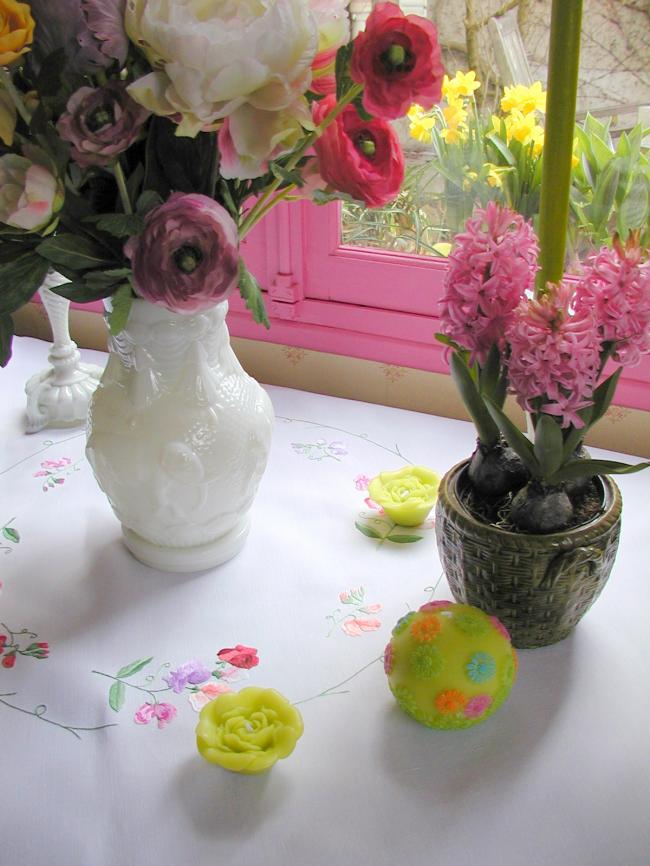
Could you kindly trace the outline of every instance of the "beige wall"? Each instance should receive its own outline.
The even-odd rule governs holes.
[[[232,343],[236,353],[245,369],[262,383],[278,385],[449,417],[467,419],[467,415],[449,376],[403,367],[308,350],[294,347],[233,337]],[[650,458],[650,413],[613,405],[588,439],[587,444]],[[106,350],[106,331],[102,316],[85,311],[73,310],[70,315],[72,336],[81,347]],[[50,340],[51,334],[46,314],[41,304],[29,303],[14,315],[17,333]],[[515,405],[515,409],[523,425],[523,417]]]

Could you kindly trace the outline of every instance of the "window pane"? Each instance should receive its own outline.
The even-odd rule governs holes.
[[[431,0],[400,4],[405,12],[427,13],[437,25],[450,80],[442,104],[429,112],[413,108],[410,117],[396,123],[408,162],[404,187],[395,203],[377,212],[346,204],[342,210],[342,243],[433,256],[445,255],[455,233],[461,230],[474,205],[494,199],[507,203],[534,221],[538,213],[544,119],[544,87],[551,0],[522,0],[500,19],[490,18],[503,4],[497,0]],[[584,11],[567,267],[573,271],[585,254],[609,241],[614,231],[626,237],[630,230],[640,229],[647,244],[650,194],[650,73],[646,65],[650,50],[650,10],[644,0],[591,0]],[[353,3],[358,27],[372,3]],[[455,73],[470,68],[476,73]]]

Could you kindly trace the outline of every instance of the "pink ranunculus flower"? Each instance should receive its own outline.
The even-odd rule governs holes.
[[[169,703],[162,702],[154,705],[153,714],[157,720],[159,729],[163,728],[175,718],[177,714],[177,708]]]
[[[381,621],[375,618],[353,618],[342,623],[341,626],[342,630],[349,636],[359,636],[366,632],[374,631],[381,627]]]
[[[208,683],[195,692],[192,692],[188,697],[189,702],[195,711],[198,712],[208,703],[213,700],[221,694],[229,693],[233,690],[225,683]]]
[[[257,653],[257,649],[238,644],[233,648],[223,648],[217,654],[218,659],[222,661],[227,662],[235,667],[240,668],[249,669],[258,665],[259,661]]]
[[[538,242],[531,225],[517,213],[490,201],[485,209],[477,209],[467,222],[465,231],[455,236],[456,245],[449,258],[449,267],[446,273],[440,315],[442,332],[471,353],[471,362],[484,363],[493,344],[504,348],[506,327],[511,320],[515,309],[527,293],[532,293],[537,270]]]
[[[353,80],[364,85],[362,100],[363,106],[371,115],[388,120],[404,116],[412,104],[416,103],[424,108],[431,108],[441,100],[444,73],[436,28],[428,19],[415,15],[405,15],[396,3],[385,2],[376,5],[367,20],[365,30],[355,38],[350,70]]]
[[[604,247],[588,259],[582,276],[576,289],[576,304],[589,306],[593,311],[603,342],[613,343],[613,360],[622,365],[630,367],[639,363],[642,355],[650,352],[650,260],[643,261],[638,239],[632,238],[624,247],[617,238],[611,249]]]
[[[123,82],[110,80],[101,88],[82,87],[75,91],[68,100],[66,109],[57,122],[57,129],[61,138],[72,143],[71,156],[81,167],[109,165],[137,139],[150,113],[130,97]]]
[[[205,195],[175,193],[162,205],[147,213],[143,233],[129,238],[125,246],[125,252],[132,262],[134,290],[140,297],[175,312],[192,313],[206,309],[226,299],[237,284],[238,270],[238,248],[237,227],[225,208]]]
[[[348,104],[315,142],[314,147],[320,163],[320,172],[324,180],[335,189],[365,203],[366,207],[380,207],[395,199],[401,188],[404,177],[404,159],[397,135],[388,123],[379,119],[365,121],[361,119],[355,107]],[[336,105],[335,95],[329,95],[313,105],[314,120],[318,125]]]
[[[64,201],[64,193],[62,185],[55,175],[53,166],[45,155],[37,148],[26,146],[24,150],[24,156],[12,153],[7,153],[0,157],[0,222],[13,227],[33,232],[43,232],[52,226],[54,220]]]
[[[574,426],[581,429],[585,423],[577,413],[589,405],[598,379],[601,345],[593,309],[586,304],[576,305],[573,287],[566,282],[556,286],[550,284],[548,293],[538,299],[526,299],[518,306],[505,333],[511,348],[508,369],[511,390],[522,408],[529,411],[539,411],[560,417],[562,427]]]
[[[155,717],[154,708],[154,704],[146,702],[137,709],[134,716],[134,722],[137,724],[144,725],[148,724]]]

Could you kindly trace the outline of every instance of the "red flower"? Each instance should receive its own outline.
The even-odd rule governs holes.
[[[435,26],[429,20],[417,15],[404,15],[398,5],[388,2],[377,5],[368,17],[366,27],[355,39],[350,70],[352,79],[364,85],[363,106],[369,113],[384,119],[394,119],[405,115],[414,102],[428,109],[440,101],[444,73]]]
[[[399,192],[404,178],[404,159],[396,133],[385,121],[377,119],[362,121],[353,105],[348,105],[326,129],[314,145],[319,160],[320,174],[327,184],[364,202],[367,207],[380,207],[393,200]],[[331,95],[314,104],[313,113],[316,124],[320,124],[336,103],[335,97]]]
[[[247,669],[253,668],[259,664],[259,660],[256,649],[239,644],[232,648],[223,648],[217,654],[218,659],[222,661],[227,662],[235,667]]]
[[[1,663],[3,667],[8,669],[13,667],[15,663],[16,659],[16,653],[14,652],[8,654],[3,658]]]

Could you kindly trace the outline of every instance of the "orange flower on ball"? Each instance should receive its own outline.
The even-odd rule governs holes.
[[[33,34],[35,23],[32,17],[30,7],[27,3],[17,2],[17,0],[0,0],[0,66],[7,66],[11,64],[27,51],[33,40]]]

